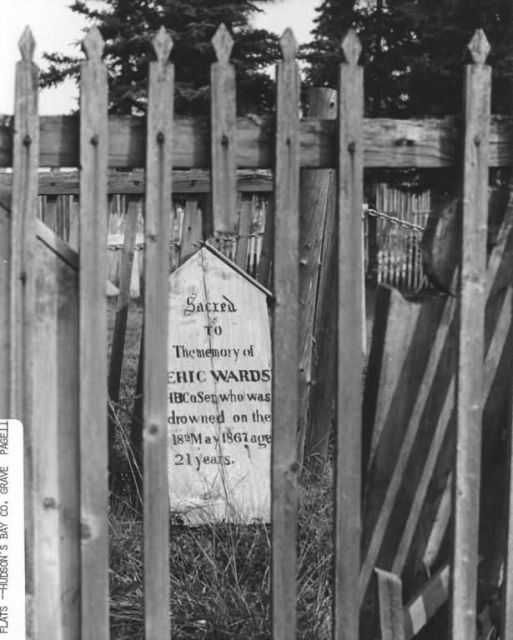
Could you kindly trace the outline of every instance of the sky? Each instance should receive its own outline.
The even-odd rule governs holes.
[[[17,43],[25,27],[29,24],[36,41],[35,62],[44,66],[41,55],[43,51],[49,51],[67,54],[77,54],[77,49],[72,45],[82,38],[82,30],[85,25],[83,19],[69,10],[70,0],[2,0],[2,18],[0,22],[0,114],[9,114],[13,113],[15,63],[20,57]],[[309,33],[313,26],[314,8],[320,4],[320,0],[276,0],[261,6],[266,12],[256,16],[254,25],[281,34],[288,27],[292,28],[299,43],[309,41]],[[74,82],[68,81],[57,88],[43,90],[40,95],[40,115],[64,114],[76,107],[77,89]]]

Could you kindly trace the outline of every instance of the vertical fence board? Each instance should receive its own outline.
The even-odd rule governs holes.
[[[36,615],[32,608],[35,591],[35,534],[33,470],[34,460],[34,441],[32,401],[33,386],[32,382],[35,278],[34,265],[35,237],[35,225],[37,206],[39,139],[38,98],[38,67],[32,62],[35,44],[31,31],[26,28],[19,42],[22,59],[16,64],[15,111],[15,126],[13,144],[13,182],[11,224],[10,302],[10,399],[9,416],[23,421],[25,437],[24,449],[26,560],[26,589],[27,637],[34,638],[37,631],[34,625]]]
[[[277,110],[273,271],[276,302],[274,312],[273,332],[272,451],[272,592],[273,636],[274,640],[292,640],[296,638],[296,581],[297,465],[296,433],[298,420],[298,294],[299,281],[298,259],[299,229],[299,98],[300,82],[296,59],[297,45],[292,31],[286,30],[280,41],[283,57],[277,68]]]
[[[432,387],[439,384],[440,368],[448,361],[447,346],[450,342],[455,306],[451,301],[438,303],[424,311],[422,306],[409,304],[396,292],[381,290],[376,306],[376,313],[383,317],[380,311],[383,301],[390,305],[383,347],[384,351],[375,363],[372,359],[369,364],[371,374],[381,376],[374,383],[369,379],[365,406],[374,405],[374,417],[367,415],[367,427],[373,430],[372,440],[369,444],[368,465],[368,477],[370,481],[365,492],[366,501],[364,515],[363,555],[360,584],[362,597],[366,591],[372,571],[378,560],[388,531],[411,455],[423,424],[422,419],[426,412],[434,410],[430,400]],[[391,456],[387,448],[381,450],[383,442],[391,437],[390,424],[404,425],[396,455]],[[438,388],[437,396],[442,403],[450,381],[442,388]],[[411,399],[411,406],[403,407],[402,398]],[[390,353],[402,352],[402,358],[391,358]],[[379,394],[373,394],[371,385],[379,388]],[[374,485],[373,477],[380,478],[379,486]],[[426,320],[421,319],[424,312],[430,315]],[[409,372],[407,381],[404,377],[405,371]],[[415,368],[422,365],[421,373]]]
[[[69,225],[69,233],[67,239],[70,246],[73,250],[78,250],[79,244],[79,216],[78,212],[79,208],[79,204],[78,199],[72,196],[71,199],[69,215],[70,216]]]
[[[109,399],[114,402],[119,401],[119,394],[127,320],[130,297],[130,288],[134,258],[138,215],[138,199],[131,197],[128,202],[125,224],[123,249],[121,259],[119,283],[119,290],[115,322],[113,334],[108,383]]]
[[[358,589],[360,568],[361,500],[361,427],[362,381],[362,282],[359,271],[362,259],[361,220],[363,205],[363,69],[358,64],[361,46],[355,31],[349,31],[341,44],[347,62],[340,65],[339,96],[338,217],[338,369],[337,396],[337,434],[335,544],[335,637],[340,640],[357,640],[359,632],[359,600]]]
[[[101,640],[109,638],[108,601],[108,543],[107,424],[107,319],[105,291],[107,250],[107,155],[108,151],[107,72],[101,58],[104,44],[98,29],[93,27],[82,42],[87,60],[81,64],[80,93],[80,259],[81,263],[79,304],[80,340],[80,469],[81,504],[81,554],[82,570],[81,593],[81,611],[82,639]]]
[[[266,215],[265,219],[264,234],[262,240],[262,247],[256,275],[258,281],[268,288],[273,289],[272,285],[269,281],[270,279],[272,259],[272,248],[274,244],[273,236],[274,232],[274,202],[272,198],[270,198],[267,203]]]
[[[143,388],[144,560],[145,640],[168,640],[170,636],[169,595],[169,513],[167,469],[167,404],[166,391],[168,316],[168,287],[170,232],[170,218],[172,210],[171,187],[174,68],[168,61],[173,41],[162,27],[153,40],[157,61],[150,63],[147,126],[145,251],[144,344]]]
[[[325,228],[321,253],[321,263],[318,288],[318,302],[316,308],[314,323],[314,365],[311,397],[310,398],[310,415],[305,444],[305,452],[313,471],[319,471],[323,468],[328,456],[329,437],[335,413],[337,353],[335,348],[337,327],[337,308],[333,301],[333,294],[336,288],[337,259],[336,216],[336,190],[334,170],[330,169]]]
[[[316,334],[315,318],[320,316],[319,310],[327,303],[319,296],[322,269],[324,279],[330,259],[322,252],[327,240],[326,235],[333,237],[334,231],[330,224],[334,225],[335,218],[328,215],[330,204],[327,197],[334,194],[330,184],[333,180],[333,172],[328,169],[303,170],[301,177],[300,208],[300,282],[299,299],[300,309],[299,368],[300,374],[298,455],[301,461],[305,453],[304,448],[311,422],[310,402]],[[309,117],[334,118],[336,113],[336,90],[325,88],[316,88],[309,91]],[[325,434],[311,434],[307,441],[316,441]]]
[[[243,194],[240,200],[240,211],[239,220],[238,239],[236,251],[236,262],[242,269],[246,269],[248,262],[249,236],[251,227],[251,220],[254,209],[255,201],[254,197]]]
[[[237,183],[235,149],[236,106],[235,97],[235,71],[233,66],[228,62],[233,45],[233,40],[225,25],[221,24],[212,41],[218,62],[211,65],[211,114],[212,200],[213,228],[214,234],[221,233],[235,233],[237,225]]]
[[[184,217],[182,227],[182,233],[180,245],[180,261],[184,261],[187,257],[197,250],[200,245],[203,238],[202,233],[202,215],[201,211],[198,207],[198,201],[187,199],[185,206]]]
[[[34,349],[34,409],[38,422],[38,428],[34,430],[34,469],[36,540],[35,592],[36,596],[35,623],[38,638],[51,638],[55,640],[80,640],[80,544],[78,523],[80,508],[78,411],[79,376],[78,321],[78,277],[76,259],[74,265],[59,254],[55,236],[45,227],[45,243],[38,238],[36,254],[36,319]],[[38,221],[39,230],[44,226]]]
[[[52,195],[47,195],[43,210],[44,212],[44,216],[43,221],[51,230],[55,232],[57,228],[57,216],[58,200],[58,196]]]
[[[139,198],[128,197],[128,204],[125,219],[124,241],[120,267],[119,288],[115,321],[113,330],[108,380],[108,395],[111,402],[116,404],[119,400],[119,395],[128,315],[132,275],[134,260],[139,205]],[[119,476],[119,470],[112,467],[116,422],[114,409],[110,407],[109,412],[108,447],[110,484],[112,489],[115,476]]]
[[[458,358],[456,384],[457,440],[455,462],[453,571],[451,586],[452,603],[451,628],[453,640],[466,640],[475,633],[478,550],[478,537],[483,389],[485,282],[488,202],[488,151],[491,75],[491,68],[484,64],[489,50],[489,45],[483,32],[478,29],[469,45],[474,64],[467,66],[465,81],[465,121],[463,211],[459,299]]]
[[[375,568],[374,571],[374,576],[378,614],[378,626],[379,630],[377,638],[380,640],[404,640],[404,623],[402,599],[402,583],[400,577],[392,573]]]

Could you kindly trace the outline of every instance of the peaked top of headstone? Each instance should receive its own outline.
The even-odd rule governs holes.
[[[170,276],[171,280],[175,275],[178,276],[187,266],[188,262],[197,256],[201,252],[206,252],[223,263],[232,270],[262,292],[266,296],[268,300],[272,300],[274,297],[272,293],[263,285],[241,268],[241,267],[218,250],[208,242],[203,242],[200,248],[189,256]]]

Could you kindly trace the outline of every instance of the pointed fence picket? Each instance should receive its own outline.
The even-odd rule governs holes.
[[[212,205],[214,233],[233,233],[236,229],[237,211],[235,141],[236,119],[235,82],[235,70],[229,60],[234,41],[225,25],[221,24],[212,40],[213,45],[217,58],[217,62],[213,63],[211,69],[211,109]]]
[[[286,30],[280,41],[283,59],[277,64],[277,108],[276,119],[275,204],[274,231],[273,272],[275,301],[272,341],[273,346],[272,431],[273,440],[272,463],[272,589],[273,636],[285,640],[296,638],[296,584],[297,472],[296,432],[298,420],[298,297],[299,275],[298,265],[299,231],[299,107],[300,91],[299,70],[295,60],[297,44],[291,30]]]
[[[475,633],[478,554],[480,471],[481,436],[483,404],[483,378],[487,235],[488,205],[488,149],[491,100],[491,67],[485,64],[490,47],[483,31],[477,30],[469,45],[473,64],[467,65],[465,77],[465,128],[462,226],[458,317],[458,364],[456,374],[456,424],[457,432],[454,486],[454,544],[451,589],[452,610],[451,627],[453,640],[462,640]]]
[[[361,461],[362,349],[362,275],[354,269],[348,269],[348,264],[361,266],[362,262],[361,218],[363,209],[363,68],[358,64],[361,51],[361,44],[355,32],[350,30],[341,44],[346,61],[339,66],[338,116],[339,143],[337,172],[338,202],[338,254],[337,409],[337,439],[335,517],[335,635],[342,640],[357,640],[359,636],[359,596],[358,589],[360,566],[361,511]],[[350,326],[351,340],[345,339]]]
[[[146,276],[144,317],[143,414],[143,490],[145,639],[160,640],[170,637],[168,548],[169,544],[169,514],[167,468],[167,352],[168,320],[169,241],[173,241],[169,221],[171,206],[171,185],[174,78],[174,66],[168,61],[173,42],[163,27],[153,40],[157,60],[150,63],[147,136],[145,224],[145,272]]]
[[[276,123],[236,117],[234,71],[229,59],[233,41],[223,25],[212,39],[217,60],[212,67],[212,124],[210,137],[199,119],[173,119],[174,70],[168,59],[173,42],[163,28],[152,40],[157,59],[150,64],[148,118],[108,116],[107,71],[102,59],[103,42],[97,29],[91,29],[84,40],[85,60],[81,66],[80,117],[37,117],[37,69],[32,61],[34,41],[28,30],[20,41],[22,60],[17,64],[15,116],[0,121],[0,167],[13,167],[13,175],[0,175],[0,185],[12,191],[11,203],[1,205],[0,225],[11,232],[0,243],[2,312],[0,343],[10,360],[2,398],[3,412],[22,418],[26,426],[26,529],[28,638],[38,640],[52,628],[54,638],[109,640],[108,443],[107,391],[116,399],[122,362],[114,354],[107,377],[106,283],[109,194],[117,194],[110,207],[129,207],[120,219],[125,226],[116,340],[122,340],[140,210],[144,219],[144,345],[140,383],[143,394],[142,431],[135,433],[144,461],[143,493],[145,638],[155,640],[172,638],[168,560],[169,518],[167,468],[166,344],[168,331],[167,294],[169,272],[208,234],[244,268],[255,271],[263,282],[273,279],[272,623],[275,640],[291,640],[297,636],[296,595],[298,476],[297,442],[299,394],[299,264],[308,247],[300,248],[300,168],[331,168],[336,173],[337,313],[336,337],[337,389],[333,637],[339,640],[367,638],[369,621],[360,618],[360,607],[369,588],[377,584],[379,605],[369,612],[380,620],[382,638],[407,637],[420,623],[412,606],[401,604],[402,582],[419,529],[431,525],[419,554],[429,563],[440,552],[440,539],[452,508],[455,526],[450,615],[453,640],[470,637],[475,626],[482,414],[495,388],[511,325],[511,285],[503,265],[510,257],[511,210],[486,263],[488,167],[507,165],[513,158],[507,139],[507,119],[490,117],[490,68],[484,63],[489,49],[484,34],[477,32],[469,46],[474,62],[466,69],[465,152],[461,163],[454,120],[404,121],[363,118],[363,70],[358,62],[361,46],[353,31],[341,41],[345,60],[340,66],[336,119],[300,118],[300,86],[295,38],[289,29],[281,37],[282,60],[278,63]],[[377,323],[375,335],[385,338],[385,346],[370,358],[363,434],[362,429],[362,244],[363,168],[375,166],[436,168],[464,164],[461,274],[456,299],[434,301],[414,309],[388,291],[380,295],[390,315]],[[66,190],[58,192],[56,170],[38,177],[37,166],[81,166],[80,174],[65,177]],[[434,476],[441,488],[432,511],[444,513],[433,522],[424,511]],[[454,415],[457,427],[455,463],[448,465],[445,447]],[[412,500],[398,536],[397,507],[401,491]],[[511,512],[505,570],[505,592],[511,592]],[[434,601],[437,608],[447,597],[448,563]],[[249,177],[236,167],[274,169],[273,185],[268,174]],[[425,412],[435,401],[440,412],[426,432]],[[43,392],[33,391],[53,349]],[[67,219],[60,193],[81,213]],[[423,363],[415,364],[409,348],[418,339]],[[391,434],[401,437],[392,457],[384,440]],[[46,198],[41,221],[36,220],[38,189]],[[412,604],[434,590],[436,581],[427,581]],[[254,194],[274,191],[274,197],[263,208]],[[400,360],[386,359],[390,343],[401,348]],[[504,627],[511,628],[511,604],[506,597]],[[50,544],[59,561],[51,564],[42,552]],[[212,221],[201,216],[211,191]],[[144,167],[118,176],[108,169]],[[441,495],[451,484],[454,477],[453,501]],[[501,307],[488,299],[499,291],[504,299]],[[64,381],[61,360],[73,368]],[[40,243],[48,253],[34,263]],[[44,345],[35,345],[35,335],[48,335]],[[78,256],[57,234],[80,248]],[[39,428],[34,416],[45,415],[45,424]],[[408,278],[402,266],[393,277]],[[171,164],[194,172],[176,173]],[[414,483],[403,486],[413,469]],[[35,288],[36,271],[44,288]],[[398,397],[406,388],[408,403]],[[409,324],[401,334],[399,321]],[[60,387],[52,394],[54,378]]]
[[[107,70],[101,58],[104,44],[98,29],[92,27],[83,42],[86,59],[81,66],[80,93],[80,273],[79,296],[80,350],[80,460],[82,573],[81,582],[81,639],[107,638],[109,626],[108,597],[108,519],[107,515],[108,495],[107,472],[107,361],[106,357],[107,331],[105,287],[106,275],[107,199],[107,157],[108,151],[107,106]]]
[[[26,28],[19,42],[22,59],[16,65],[15,90],[15,115],[17,126],[13,136],[13,179],[10,232],[9,274],[10,278],[9,323],[9,360],[10,364],[9,405],[3,407],[6,416],[23,416],[26,442],[24,464],[26,543],[27,552],[26,565],[26,578],[27,604],[35,595],[37,568],[35,562],[36,547],[39,543],[33,509],[34,499],[34,437],[33,384],[30,373],[33,366],[34,352],[35,292],[35,270],[34,265],[37,194],[37,173],[39,146],[38,107],[38,91],[39,71],[33,61],[35,43],[31,30]],[[27,626],[29,633],[33,632],[35,622],[30,606],[27,606]]]

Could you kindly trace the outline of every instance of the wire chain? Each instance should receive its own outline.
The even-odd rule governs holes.
[[[261,238],[265,235],[260,232],[258,233],[238,235],[231,235],[221,236],[219,239],[220,241],[233,242],[236,240],[247,238],[249,239],[254,238]],[[108,245],[108,250],[114,252],[123,250],[125,246],[118,244],[114,244],[112,245]],[[178,240],[169,242],[170,249],[171,247],[180,248],[182,243]],[[134,251],[143,251],[145,247],[144,241],[143,243],[138,244],[134,247]],[[192,244],[196,246],[201,246],[202,242],[198,241]]]
[[[426,227],[413,223],[392,215],[377,210],[364,205],[363,210],[364,215],[366,215],[380,219],[392,224],[394,224],[406,229],[422,234]],[[252,234],[227,236],[226,239],[232,242],[244,238],[253,238],[262,237],[264,233],[256,233]],[[123,246],[119,245],[109,245],[109,251],[119,251],[123,250]],[[144,244],[134,246],[134,251],[140,251],[144,249]],[[171,246],[180,247],[181,243],[177,240],[169,244]]]
[[[410,222],[389,214],[375,210],[364,205],[364,214],[380,219],[384,220],[390,223],[395,224],[406,229],[414,231],[418,233],[423,233],[425,228],[423,226]]]

